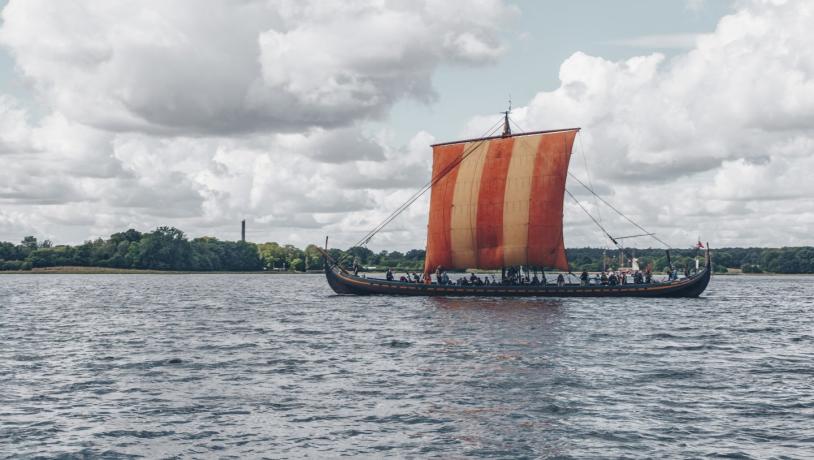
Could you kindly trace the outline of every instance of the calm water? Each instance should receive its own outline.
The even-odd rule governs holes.
[[[591,300],[359,298],[334,296],[321,276],[230,275],[0,275],[0,456],[219,457],[448,457],[657,457],[814,458],[814,277],[715,277],[704,298],[687,300]]]

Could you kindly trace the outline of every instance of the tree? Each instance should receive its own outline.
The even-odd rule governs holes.
[[[351,258],[357,258],[363,266],[364,265],[375,263],[373,259],[374,253],[369,248],[359,246],[355,246],[348,249],[346,252]]]
[[[322,267],[323,263],[323,257],[322,253],[318,247],[314,244],[310,244],[305,248],[304,252],[307,269],[312,270]]]
[[[133,229],[128,229],[127,231],[115,233],[111,235],[110,239],[117,243],[124,241],[131,242],[138,242],[142,237],[142,233],[137,231]]]
[[[161,269],[181,270],[189,268],[191,251],[189,243],[181,230],[173,227],[159,227],[155,231],[143,235],[139,245],[139,250],[135,261],[138,268],[154,269],[163,270]]]
[[[21,241],[21,245],[26,248],[30,250],[33,250],[38,248],[37,238],[33,236],[27,236]]]
[[[750,264],[746,264],[742,266],[742,272],[745,273],[763,273],[763,271],[759,265]]]
[[[16,248],[12,243],[6,242],[0,242],[0,260],[19,260],[18,252]]]
[[[290,269],[294,271],[304,271],[305,269],[305,264],[304,260],[299,258],[296,258],[291,261],[290,265]]]
[[[258,250],[264,267],[270,270],[277,269],[284,269],[287,261],[284,249],[275,242],[269,242],[258,245]]]

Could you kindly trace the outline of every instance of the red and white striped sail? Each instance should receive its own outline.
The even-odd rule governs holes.
[[[562,225],[565,184],[572,147],[578,129],[542,132],[433,145],[433,177],[438,180],[432,185],[429,217],[425,272],[434,272],[437,267],[462,269],[469,268],[493,269],[508,266],[524,265],[568,269],[564,246]]]

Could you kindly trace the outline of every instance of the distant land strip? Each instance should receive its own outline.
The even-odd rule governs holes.
[[[289,244],[225,241],[210,237],[188,239],[182,230],[172,227],[160,227],[150,232],[142,232],[132,229],[112,234],[108,239],[99,238],[79,245],[55,245],[47,240],[41,242],[33,236],[27,236],[20,243],[0,242],[0,272],[65,273],[114,273],[267,272],[311,272],[321,270],[323,262],[321,254],[314,244],[301,249]],[[814,246],[772,248],[713,248],[713,264],[716,273],[814,274]],[[663,249],[627,249],[624,253],[616,249],[588,248],[571,248],[566,251],[572,271],[598,271],[630,266],[630,257],[636,257],[641,268],[649,267],[657,273],[668,267],[667,255]],[[399,271],[422,271],[425,251],[421,249],[375,252],[365,247],[353,247],[346,250],[333,248],[329,250],[332,257],[349,266],[355,261],[364,270],[374,271],[389,268]],[[679,269],[694,267],[697,259],[703,260],[703,252],[696,249],[673,249],[670,253],[673,266]]]

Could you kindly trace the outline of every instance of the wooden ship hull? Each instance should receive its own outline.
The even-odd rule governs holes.
[[[523,284],[519,285],[494,284],[490,285],[472,285],[466,286],[412,283],[356,276],[333,263],[326,263],[325,272],[329,286],[338,294],[351,295],[445,296],[502,297],[676,297],[690,298],[698,297],[706,288],[710,280],[711,267],[709,253],[705,267],[689,278],[667,282],[658,282],[646,284],[628,284],[612,286],[594,285],[583,286],[579,285],[566,285],[561,287],[554,284],[540,285]]]

